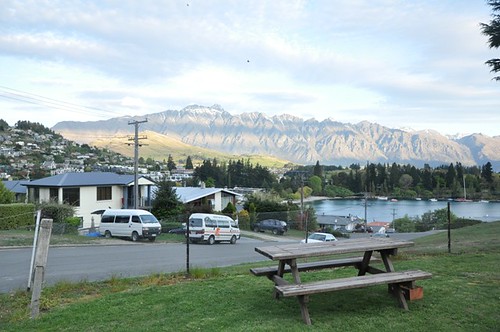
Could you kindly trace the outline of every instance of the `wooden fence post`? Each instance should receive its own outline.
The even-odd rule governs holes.
[[[41,221],[39,239],[37,243],[36,256],[35,261],[34,276],[32,296],[31,301],[31,318],[33,319],[37,317],[39,313],[40,295],[41,297],[42,287],[47,259],[49,246],[52,227],[52,219],[42,219]]]

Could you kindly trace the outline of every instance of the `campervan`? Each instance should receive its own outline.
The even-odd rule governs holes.
[[[108,209],[103,212],[99,229],[100,233],[109,238],[113,236],[116,237],[128,237],[134,242],[141,238],[147,238],[151,241],[154,241],[161,232],[161,225],[153,214],[147,211],[138,209]]]
[[[189,219],[189,240],[193,243],[204,242],[210,244],[214,244],[215,242],[228,241],[232,244],[235,244],[238,239],[240,239],[240,230],[236,221],[229,217],[222,215],[198,213],[193,213]]]

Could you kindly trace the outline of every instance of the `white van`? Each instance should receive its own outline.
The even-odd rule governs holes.
[[[198,213],[193,213],[189,219],[189,240],[194,243],[201,242],[205,242],[209,244],[214,244],[215,242],[228,241],[232,244],[235,244],[238,239],[240,239],[240,230],[236,221],[229,217],[222,215]]]
[[[161,225],[153,214],[147,211],[138,209],[108,209],[103,212],[99,229],[100,233],[109,238],[113,236],[118,237],[130,237],[134,242],[141,238],[147,238],[151,241],[154,241],[161,232]]]

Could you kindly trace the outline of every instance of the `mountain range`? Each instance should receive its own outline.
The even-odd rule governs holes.
[[[154,142],[155,149],[165,158],[170,152],[168,144],[183,144],[185,149],[189,147],[203,149],[203,154],[208,156],[210,150],[235,156],[252,155],[271,156],[280,160],[301,164],[313,164],[318,161],[323,165],[340,165],[347,166],[353,163],[391,163],[411,164],[421,168],[425,163],[434,167],[459,162],[464,166],[483,165],[489,161],[495,169],[500,169],[500,136],[491,137],[479,133],[452,139],[432,130],[412,131],[390,128],[365,121],[355,124],[337,122],[331,119],[320,121],[313,119],[306,120],[287,114],[271,116],[256,112],[233,115],[216,105],[209,107],[192,105],[180,110],[170,110],[139,117],[118,117],[107,120],[82,122],[68,121],[59,122],[51,129],[67,138],[77,142],[102,146],[119,138],[122,143],[135,132],[131,122],[148,120],[139,124],[140,132],[149,131],[167,137],[169,143]],[[148,145],[153,144],[148,139],[140,142]]]

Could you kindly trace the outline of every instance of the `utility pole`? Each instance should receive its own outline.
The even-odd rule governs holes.
[[[393,211],[392,214],[392,227],[394,230],[395,233],[396,229],[394,222],[396,214],[396,209],[394,208],[391,210]]]
[[[134,198],[134,209],[138,209],[138,199],[139,195],[138,184],[138,173],[139,143],[138,128],[140,123],[144,123],[147,122],[147,118],[146,120],[138,121],[129,121],[129,125],[135,125],[134,144]],[[147,137],[142,137],[139,139],[144,139]]]
[[[368,229],[367,226],[367,212],[368,198],[367,194],[365,191],[364,204],[364,230],[366,233]]]

